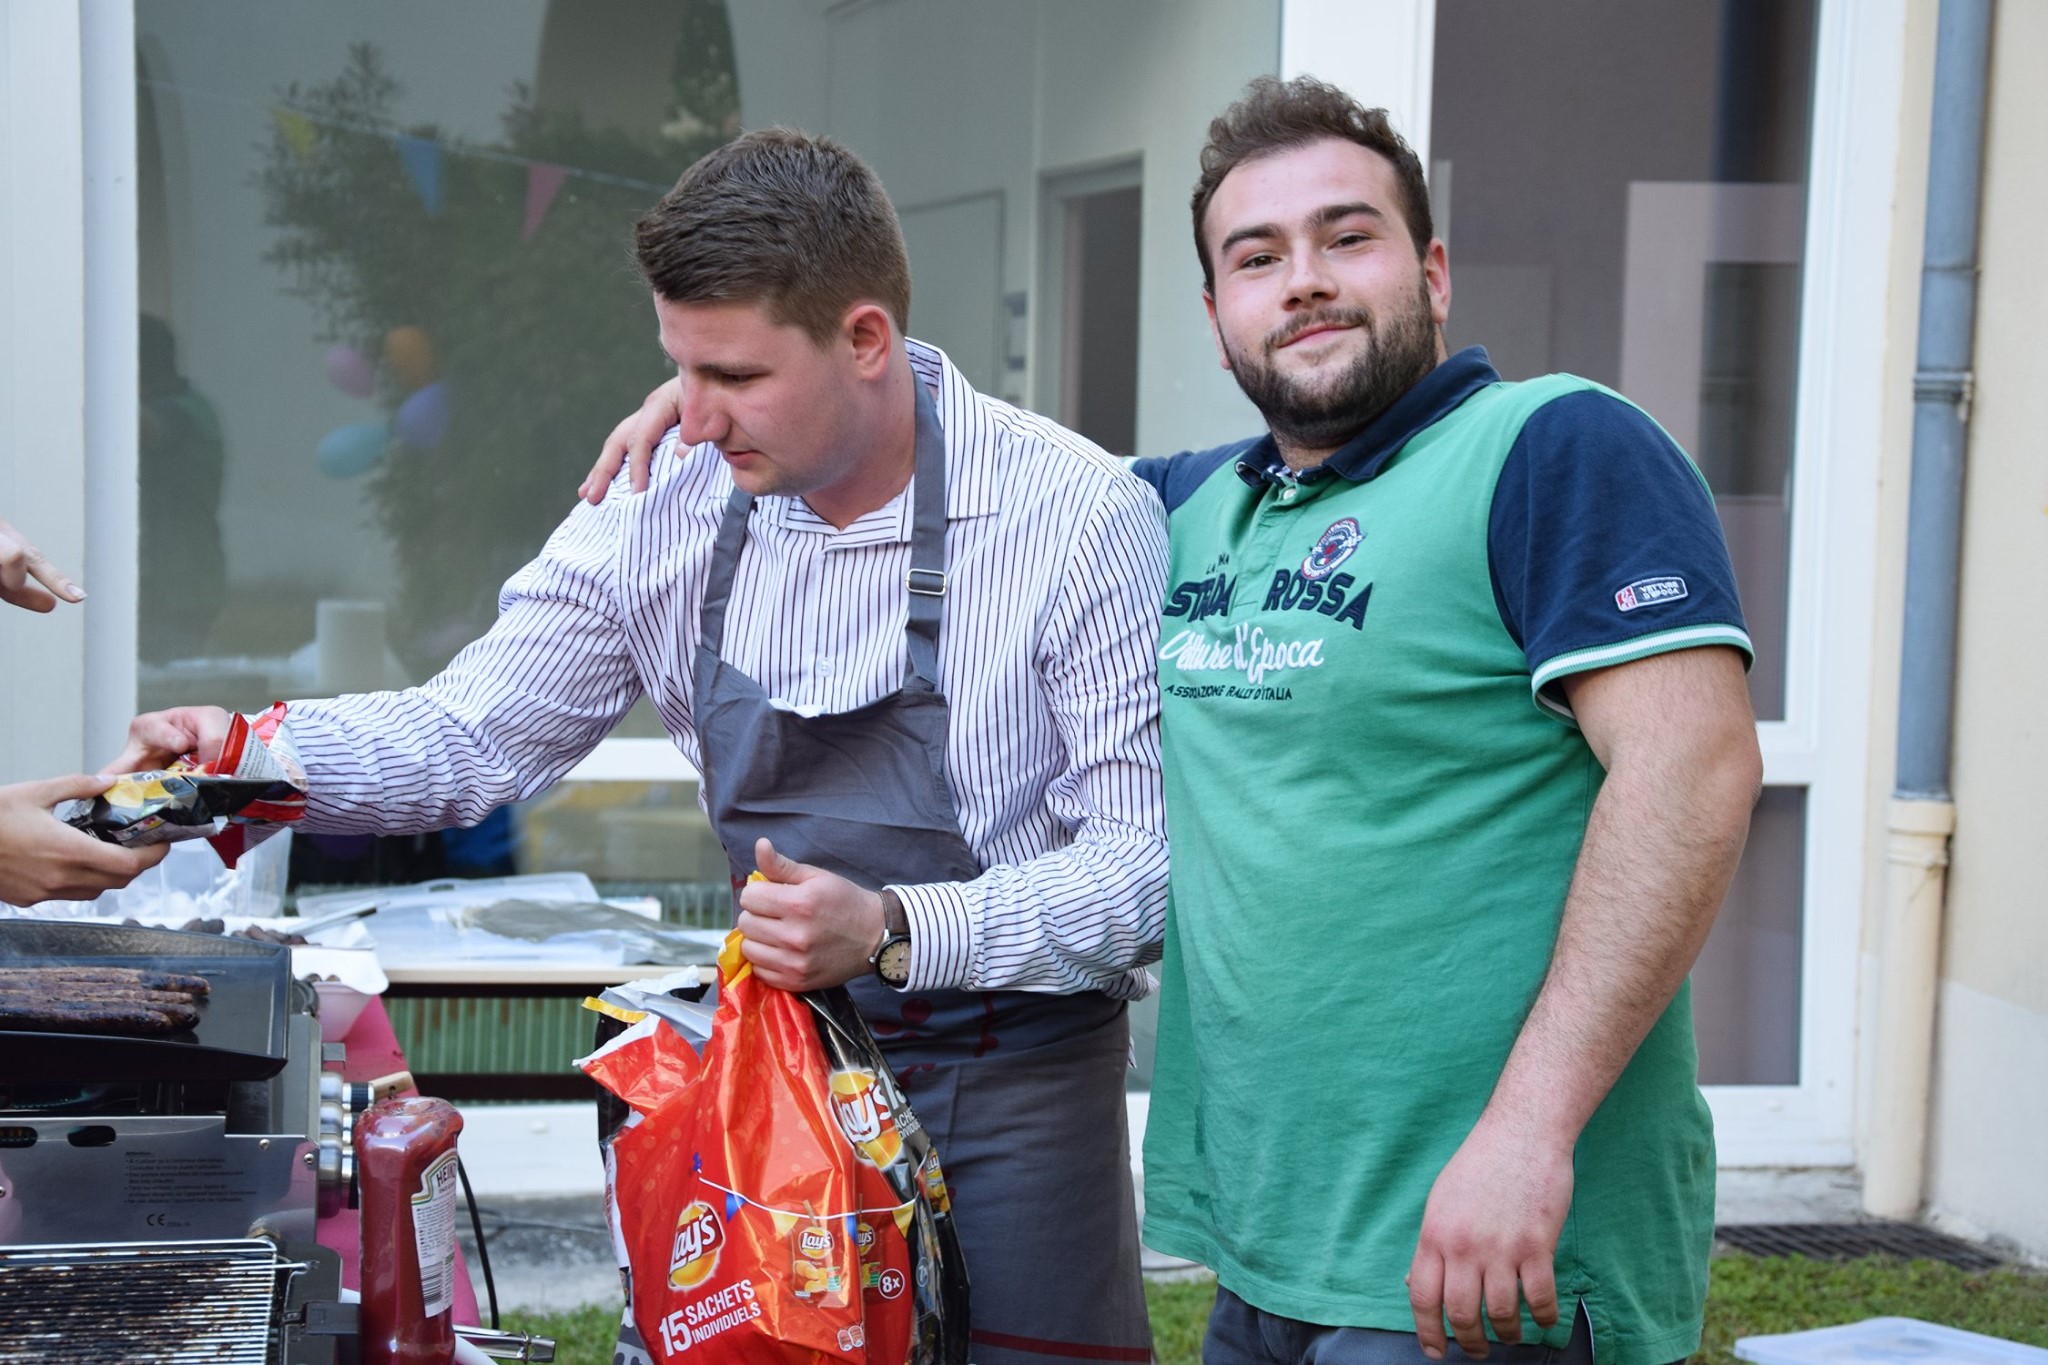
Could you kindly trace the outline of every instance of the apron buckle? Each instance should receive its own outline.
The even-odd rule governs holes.
[[[946,594],[947,575],[943,570],[913,567],[906,572],[906,586],[909,593],[934,597],[942,597]]]

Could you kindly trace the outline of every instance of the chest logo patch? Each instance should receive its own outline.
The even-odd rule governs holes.
[[[1310,581],[1317,581],[1325,578],[1352,555],[1365,538],[1356,518],[1346,517],[1335,522],[1326,529],[1303,561],[1299,571],[1301,577]]]
[[[1627,613],[1637,609],[1685,599],[1690,595],[1685,580],[1677,576],[1662,576],[1638,580],[1618,590],[1614,599],[1619,612]]]

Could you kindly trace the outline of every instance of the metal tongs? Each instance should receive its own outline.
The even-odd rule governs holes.
[[[288,925],[288,932],[309,938],[312,934],[328,928],[376,913],[378,907],[372,902],[352,906],[308,918],[280,922]]]
[[[545,1363],[555,1360],[555,1341],[550,1338],[457,1324],[455,1331],[460,1338],[494,1360]]]

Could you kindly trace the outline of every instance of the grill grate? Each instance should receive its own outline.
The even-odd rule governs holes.
[[[205,1362],[209,1365],[262,1365],[271,1360],[290,1262],[281,1262],[269,1241],[49,1245],[0,1249],[0,1365],[172,1365],[177,1362]]]
[[[1802,1256],[1820,1260],[1844,1260],[1883,1254],[1903,1259],[1940,1261],[1968,1271],[1990,1270],[2003,1263],[2003,1258],[1981,1246],[1915,1224],[1886,1221],[1852,1223],[1727,1224],[1716,1229],[1717,1239],[1731,1248],[1761,1257]]]

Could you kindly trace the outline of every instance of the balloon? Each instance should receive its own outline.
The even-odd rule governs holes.
[[[325,369],[327,376],[337,389],[351,397],[368,398],[374,391],[374,370],[369,360],[353,346],[338,344],[329,348],[325,355]]]
[[[431,340],[423,329],[414,325],[404,325],[391,329],[384,341],[384,363],[386,368],[404,389],[412,392],[433,382],[436,376],[436,358]]]
[[[389,440],[389,432],[386,423],[373,421],[345,425],[334,429],[320,440],[316,457],[323,473],[333,479],[350,479],[366,473],[383,457]]]
[[[398,408],[393,425],[398,436],[413,446],[428,449],[437,447],[445,436],[449,418],[449,411],[445,383],[435,382],[411,394]]]

